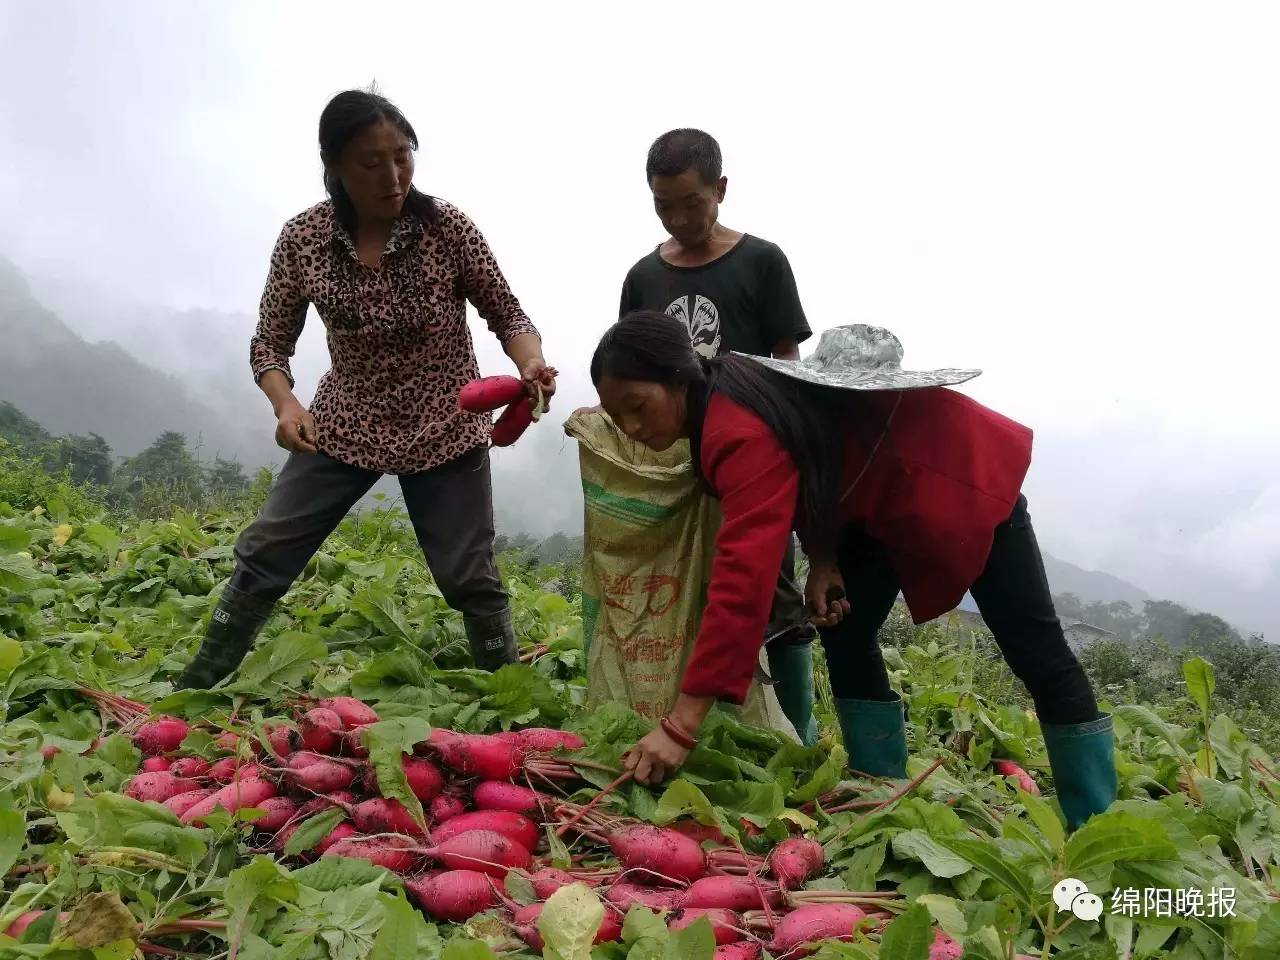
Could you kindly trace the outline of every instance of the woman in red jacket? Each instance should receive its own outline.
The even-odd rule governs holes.
[[[1064,813],[1073,827],[1110,805],[1116,790],[1110,716],[1100,713],[1087,677],[1067,644],[1056,615],[1021,487],[1030,463],[1032,431],[945,387],[976,377],[980,371],[913,372],[901,369],[902,346],[888,330],[856,324],[825,332],[813,357],[797,362],[732,355],[708,361],[694,353],[685,327],[660,313],[634,312],[604,334],[590,369],[603,408],[629,437],[658,451],[687,436],[696,469],[723,507],[700,633],[671,713],[630,751],[627,763],[642,783],[659,782],[683,763],[706,714],[717,700],[741,704],[751,680],[782,554],[793,528],[811,564],[805,597],[821,634],[850,764],[856,771],[903,778],[907,756],[903,704],[891,688],[876,638],[900,591],[916,624],[947,614],[970,591],[1012,671],[1025,683],[1036,705]]]

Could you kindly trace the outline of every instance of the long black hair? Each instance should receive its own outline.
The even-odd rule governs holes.
[[[842,448],[837,439],[840,404],[834,392],[780,375],[747,358],[729,355],[705,361],[694,350],[687,327],[680,321],[657,311],[632,311],[606,331],[594,353],[589,373],[596,387],[604,376],[687,388],[688,426],[694,470],[703,481],[700,463],[701,438],[706,409],[711,394],[717,392],[761,418],[791,456],[799,474],[800,505],[803,517],[811,526],[829,521],[836,503]]]
[[[329,170],[329,165],[335,165],[347,144],[362,131],[380,122],[388,121],[404,135],[413,150],[418,150],[419,142],[416,133],[404,114],[390,101],[373,90],[348,90],[333,96],[322,112],[319,123],[319,142],[322,160],[325,164],[324,186],[333,203],[336,216],[340,224],[353,236],[356,228],[356,211],[338,176]],[[426,227],[434,227],[439,220],[434,199],[411,185],[403,206],[417,216]]]

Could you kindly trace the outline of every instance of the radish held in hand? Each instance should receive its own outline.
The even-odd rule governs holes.
[[[473,799],[477,810],[507,811],[541,818],[541,795],[530,788],[508,782],[495,780],[484,780],[476,786],[473,793]]]
[[[474,380],[464,385],[458,392],[458,405],[460,409],[473,413],[487,413],[510,405],[525,396],[524,383],[518,378],[506,375],[497,375]]]
[[[379,718],[376,712],[365,703],[350,697],[334,697],[319,701],[319,706],[331,710],[339,716],[345,728],[351,730],[378,722]]]
[[[141,773],[130,779],[123,793],[133,799],[145,802],[163,803],[171,798],[183,793],[198,789],[200,784],[195,781],[177,777],[167,771],[163,772]]]
[[[176,776],[194,779],[204,778],[209,774],[211,767],[209,762],[199,757],[185,757],[174,760],[169,768],[169,772]]]
[[[826,859],[822,846],[813,840],[801,837],[794,837],[780,842],[770,852],[767,859],[769,871],[784,889],[798,889],[808,880],[820,873]]]
[[[609,845],[625,870],[645,870],[677,882],[690,882],[703,876],[706,868],[706,859],[703,851],[696,841],[676,831],[642,824],[624,828],[609,834]],[[705,904],[712,907],[720,904]]]
[[[776,927],[773,941],[769,947],[771,952],[789,957],[805,957],[813,951],[802,946],[807,943],[833,939],[852,940],[854,928],[865,918],[865,913],[856,906],[845,904],[815,904],[802,906],[786,915]]]
[[[173,761],[163,757],[154,756],[145,758],[139,769],[142,773],[151,773],[164,772],[170,770]]]
[[[549,728],[534,727],[513,732],[514,742],[529,752],[550,752],[558,750],[575,751],[585,747],[585,740],[575,733]]]
[[[412,869],[420,861],[420,854],[412,845],[410,838],[370,838],[357,835],[337,841],[324,852],[324,857],[343,857],[355,859],[361,859],[395,872],[404,872]]]
[[[324,707],[316,707],[303,714],[300,720],[301,744],[305,750],[323,754],[333,753],[338,747],[340,734],[344,731],[343,721],[335,711]]]
[[[532,821],[520,814],[507,811],[477,811],[457,816],[432,830],[432,841],[440,843],[469,831],[484,830],[495,832],[507,837],[529,850],[537,846],[540,836],[538,828]]]
[[[705,917],[711,925],[717,946],[742,941],[741,920],[736,913],[730,910],[709,908],[687,908],[679,911],[668,925],[673,930],[682,930],[693,924],[698,918]]]
[[[770,908],[780,908],[783,901],[782,893],[775,884],[738,876],[708,876],[697,880],[686,890],[683,905],[687,908],[721,908],[739,912],[764,909],[765,904],[761,896],[762,892]]]
[[[213,795],[216,791],[210,788],[202,788],[193,790],[176,795],[164,801],[164,806],[177,816],[180,817],[194,805]]]
[[[159,755],[177,750],[188,735],[189,729],[185,721],[171,716],[159,716],[151,721],[141,726],[132,737],[133,744],[146,755]]]
[[[431,817],[436,824],[443,824],[466,812],[466,805],[460,798],[447,794],[442,794],[431,801],[430,808]]]
[[[258,779],[237,780],[221,788],[211,796],[189,808],[180,818],[184,823],[201,826],[204,819],[216,809],[221,808],[229,813],[234,814],[243,809],[254,807],[277,794],[274,785],[267,781]]]
[[[432,920],[461,923],[500,903],[493,879],[488,874],[475,870],[452,870],[405,881],[404,886]]]
[[[1010,760],[992,760],[992,767],[1001,776],[1014,778],[1020,789],[1029,794],[1040,795],[1040,789],[1032,777],[1022,767]]]
[[[525,396],[509,405],[494,423],[491,436],[493,445],[497,447],[510,446],[526,431],[533,421],[533,409],[531,401]]]

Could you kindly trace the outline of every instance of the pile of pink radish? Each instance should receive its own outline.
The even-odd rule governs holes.
[[[715,830],[687,820],[661,828],[566,800],[560,783],[577,777],[571,753],[585,745],[575,734],[541,727],[493,735],[462,734],[438,728],[401,761],[405,778],[426,816],[421,824],[404,804],[381,793],[359,733],[379,718],[372,708],[356,699],[340,697],[300,704],[295,723],[266,727],[264,739],[225,732],[214,743],[223,756],[212,761],[179,753],[191,729],[177,717],[155,717],[137,728],[132,740],[146,758],[123,792],[137,800],[162,804],[186,824],[201,827],[215,810],[260,812],[247,822],[262,846],[282,856],[291,837],[309,818],[337,808],[343,817],[299,859],[345,857],[362,859],[400,875],[411,898],[435,921],[459,923],[487,910],[503,913],[514,937],[541,951],[537,920],[544,901],[563,886],[579,882],[595,889],[606,908],[596,942],[619,939],[626,911],[635,904],[663,913],[674,930],[706,917],[716,938],[718,960],[752,960],[766,948],[776,958],[808,956],[815,941],[854,938],[856,928],[873,934],[904,906],[894,891],[805,891],[804,884],[822,875],[827,860],[822,845],[799,835],[780,842],[764,855],[748,853]],[[570,869],[555,869],[542,854],[552,833],[570,844]],[[961,947],[938,930],[929,960],[960,958]],[[509,898],[511,873],[538,901],[522,905]]]

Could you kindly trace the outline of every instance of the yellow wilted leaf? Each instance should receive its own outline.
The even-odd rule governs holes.
[[[71,524],[64,523],[57,525],[54,529],[51,541],[55,546],[60,547],[64,545],[70,538],[73,532],[73,528]]]
[[[36,516],[42,516],[45,512],[45,508],[42,506],[37,506],[31,510],[31,515]]]
[[[79,950],[91,950],[136,940],[138,926],[128,908],[115,892],[89,894],[74,907],[58,931],[57,940],[70,941]]]
[[[51,785],[46,794],[46,802],[49,808],[56,811],[61,811],[67,809],[75,802],[75,795],[62,790],[56,785]]]

